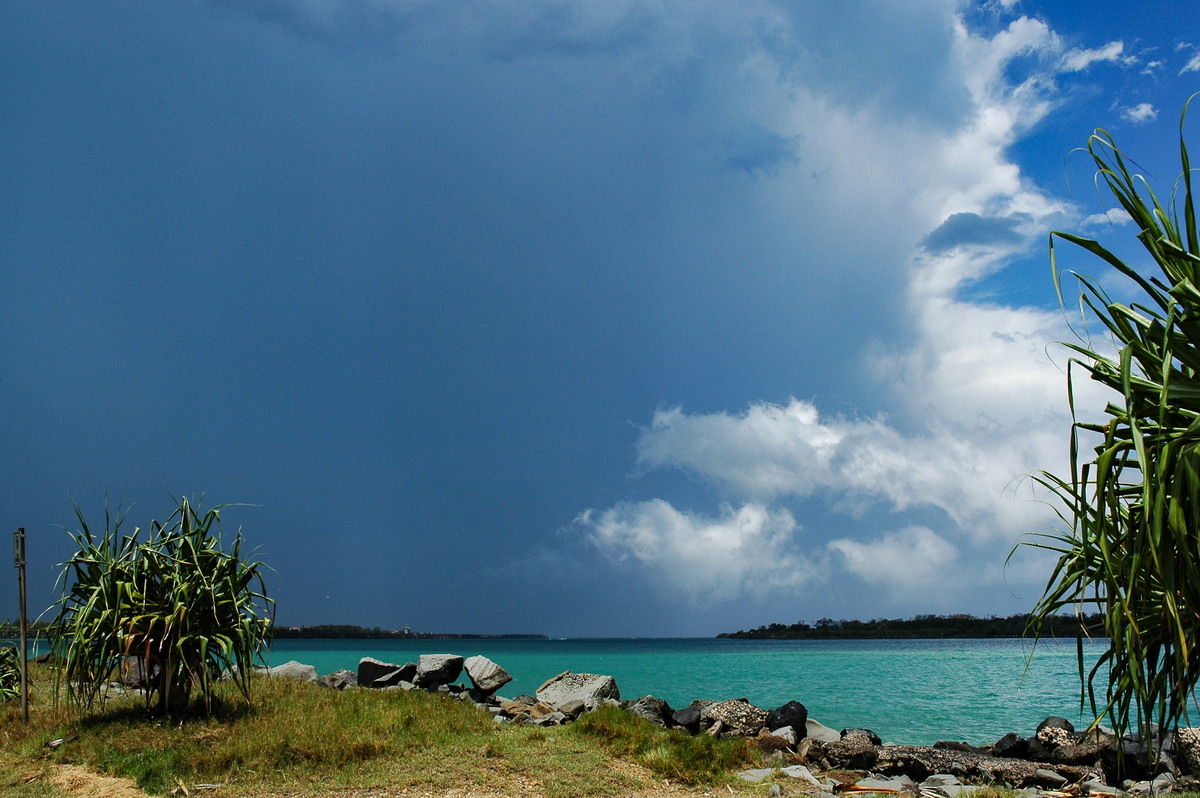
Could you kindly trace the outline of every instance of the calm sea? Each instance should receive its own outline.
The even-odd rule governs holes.
[[[500,664],[515,678],[500,695],[532,694],[546,680],[565,670],[613,675],[624,699],[655,695],[678,709],[699,698],[719,700],[743,697],[768,710],[793,699],[805,704],[811,717],[836,730],[850,726],[871,728],[886,741],[927,745],[939,740],[961,740],[976,744],[993,743],[1010,730],[1028,736],[1045,716],[1057,715],[1086,724],[1091,717],[1080,717],[1075,641],[1041,641],[1030,660],[1030,643],[1020,640],[900,640],[752,641],[717,639],[572,639],[558,640],[276,640],[269,658],[272,665],[294,659],[314,666],[323,674],[342,668],[355,669],[360,658],[369,656],[388,662],[416,661],[421,653],[481,654]],[[1084,649],[1089,668],[1102,651],[1103,642],[1092,642]]]

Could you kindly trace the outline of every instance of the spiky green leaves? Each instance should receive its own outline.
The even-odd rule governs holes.
[[[60,672],[70,702],[79,708],[89,708],[104,698],[106,687],[135,656],[144,676],[142,686],[147,702],[164,714],[186,708],[195,689],[209,710],[215,681],[225,673],[234,680],[248,702],[252,662],[268,639],[273,602],[265,593],[261,562],[243,559],[240,529],[227,552],[223,547],[220,531],[220,506],[202,512],[184,497],[165,522],[152,521],[147,540],[139,542],[140,528],[125,536],[120,531],[125,516],[106,514],[104,533],[94,535],[77,507],[80,529],[72,534],[79,550],[63,567],[64,593],[57,606],[55,650],[64,664]]]
[[[1148,259],[1129,264],[1096,241],[1067,233],[1051,233],[1051,261],[1061,300],[1063,276],[1078,278],[1084,315],[1103,324],[1105,336],[1064,344],[1073,352],[1067,392],[1074,414],[1077,368],[1115,393],[1100,424],[1075,420],[1071,442],[1071,473],[1065,477],[1044,473],[1038,479],[1062,500],[1063,532],[1037,536],[1028,544],[1055,552],[1059,556],[1047,589],[1033,613],[1034,631],[1051,615],[1093,604],[1103,612],[1110,647],[1083,680],[1093,712],[1120,733],[1157,724],[1169,729],[1188,717],[1188,705],[1200,675],[1200,447],[1200,255],[1188,156],[1181,123],[1181,195],[1164,207],[1144,178],[1135,174],[1109,134],[1098,129],[1086,148],[1097,166],[1097,181],[1107,188],[1133,220]],[[1144,300],[1126,305],[1112,300],[1095,279],[1057,269],[1055,240],[1068,242],[1101,259],[1138,291]]]

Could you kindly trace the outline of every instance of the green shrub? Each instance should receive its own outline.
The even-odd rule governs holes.
[[[20,657],[18,649],[13,646],[2,646],[0,650],[0,701],[14,700],[20,697]]]
[[[1080,673],[1098,723],[1104,717],[1118,733],[1157,726],[1171,728],[1187,718],[1188,705],[1200,678],[1200,229],[1197,225],[1190,164],[1180,123],[1181,172],[1170,202],[1165,207],[1106,132],[1096,131],[1087,148],[1097,168],[1096,181],[1108,189],[1134,223],[1145,256],[1128,263],[1094,240],[1062,232],[1051,235],[1051,263],[1055,262],[1054,240],[1063,240],[1100,259],[1138,300],[1128,304],[1109,298],[1103,281],[1072,273],[1082,287],[1081,305],[1089,319],[1100,323],[1104,337],[1072,343],[1071,376],[1081,372],[1114,391],[1101,421],[1075,420],[1070,446],[1071,470],[1065,477],[1044,473],[1038,479],[1061,499],[1064,529],[1031,542],[1058,555],[1057,565],[1032,618],[1035,631],[1059,612],[1101,611],[1109,646],[1085,677],[1080,649]],[[1067,390],[1073,413],[1075,400],[1071,381]],[[1055,266],[1060,296],[1062,275]]]
[[[148,707],[156,697],[155,709],[162,714],[187,709],[193,688],[198,689],[206,711],[211,711],[214,684],[227,670],[248,703],[253,660],[268,639],[273,602],[266,595],[259,562],[241,559],[242,535],[239,529],[228,552],[222,548],[219,505],[203,513],[185,497],[165,522],[152,521],[146,542],[139,542],[139,528],[129,535],[120,534],[124,513],[106,514],[104,533],[94,536],[78,507],[76,513],[82,528],[72,534],[79,551],[65,564],[61,579],[65,590],[59,602],[52,648],[65,665],[58,670],[60,687],[64,679],[70,704],[86,710],[104,699],[106,685],[120,672],[129,656],[139,657],[146,677],[143,687]]]

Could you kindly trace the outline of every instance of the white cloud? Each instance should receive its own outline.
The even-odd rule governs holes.
[[[1133,221],[1124,209],[1119,207],[1115,207],[1103,212],[1089,215],[1082,220],[1081,226],[1086,229],[1091,229],[1109,226],[1120,226],[1129,224]]]
[[[861,362],[845,364],[875,379],[878,406],[891,409],[861,417],[823,417],[814,403],[793,399],[783,404],[758,402],[741,412],[688,413],[679,408],[659,410],[637,444],[641,469],[682,469],[756,515],[750,530],[772,528],[765,519],[785,517],[781,507],[813,503],[850,517],[882,512],[899,531],[868,540],[834,530],[829,545],[815,547],[828,566],[872,584],[893,584],[900,593],[940,570],[971,563],[973,588],[1003,580],[1003,558],[1022,533],[1050,528],[1052,513],[1027,473],[1064,468],[1068,428],[1064,373],[1047,352],[1052,342],[1071,337],[1061,312],[983,302],[962,297],[962,289],[1000,269],[1072,210],[1029,183],[1007,153],[1009,146],[1054,108],[1054,71],[1078,71],[1097,61],[1122,61],[1122,43],[1062,54],[1062,41],[1045,23],[1021,16],[991,38],[972,33],[960,20],[954,32],[954,57],[970,109],[961,125],[942,130],[881,115],[876,109],[847,109],[800,85],[794,89],[788,133],[803,143],[802,162],[821,164],[828,174],[832,209],[868,200],[893,209],[889,220],[907,230],[913,253],[896,264],[907,271],[909,336],[874,344]],[[694,517],[658,499],[587,516],[593,539],[607,551],[653,564],[684,588],[679,561],[709,561],[697,540],[728,553],[700,570],[745,588],[752,563],[739,557],[748,536],[728,507],[717,520]],[[765,534],[771,558],[797,568],[795,532],[784,524]],[[953,219],[960,243],[920,252],[917,242]],[[1024,78],[1012,81],[1010,65],[1023,58]],[[793,586],[787,579],[758,578],[756,585]],[[1043,570],[1023,569],[1018,578],[1045,579]],[[1094,388],[1077,385],[1079,400],[1086,406]]]
[[[1136,57],[1123,57],[1124,45],[1122,41],[1112,41],[1100,48],[1088,49],[1084,48],[1071,50],[1064,54],[1060,63],[1060,68],[1065,72],[1076,72],[1088,69],[1093,63],[1102,62],[1115,62],[1125,64],[1136,63]]]
[[[1200,50],[1198,50],[1192,54],[1185,66],[1181,69],[1179,74],[1181,75],[1188,72],[1200,71]]]
[[[893,594],[903,594],[926,590],[934,586],[946,587],[948,583],[958,581],[951,570],[956,564],[958,553],[956,547],[925,526],[912,526],[897,532],[886,534],[877,539],[863,542],[844,538],[829,542],[829,548],[841,557],[847,570],[856,575],[866,583],[883,587]]]
[[[1124,108],[1121,114],[1122,118],[1135,123],[1143,123],[1151,121],[1157,118],[1158,112],[1150,103],[1143,102],[1135,106]]]
[[[598,549],[617,559],[631,559],[655,567],[669,579],[673,587],[699,600],[721,600],[748,593],[761,595],[802,585],[818,577],[814,565],[795,553],[793,544],[800,527],[787,510],[772,510],[760,504],[746,504],[737,509],[725,504],[716,519],[682,512],[660,499],[635,503],[624,503],[603,511],[586,510],[574,523]]]

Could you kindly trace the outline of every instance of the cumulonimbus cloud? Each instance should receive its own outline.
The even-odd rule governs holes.
[[[855,171],[862,162],[904,164],[891,172],[875,172],[871,190],[910,198],[908,224],[924,226],[911,240],[919,246],[897,263],[907,271],[910,335],[866,346],[862,361],[846,366],[873,375],[885,413],[825,417],[813,401],[755,402],[739,412],[687,412],[680,408],[659,409],[637,443],[638,468],[683,470],[711,486],[728,502],[715,519],[680,511],[663,498],[588,512],[576,521],[593,543],[612,557],[626,557],[657,568],[683,592],[701,592],[684,574],[695,571],[728,583],[720,594],[705,584],[705,596],[792,588],[821,574],[838,573],[910,598],[940,569],[971,562],[975,589],[1001,579],[1003,558],[1021,534],[1048,528],[1054,515],[1029,473],[1064,466],[1070,420],[1065,401],[1066,371],[1051,357],[1052,343],[1072,337],[1061,312],[964,297],[964,289],[1004,267],[1056,222],[1072,218],[1073,210],[1028,183],[1006,149],[1054,107],[1053,75],[1124,57],[1121,43],[1063,54],[1062,40],[1041,21],[1020,17],[989,39],[957,24],[955,47],[970,108],[965,123],[948,131],[910,130],[897,120],[876,118],[868,108],[848,114],[799,87],[795,93],[797,130],[805,145],[804,160],[831,164],[851,186],[866,178]],[[786,507],[815,502],[851,517],[882,508],[888,521],[869,533],[812,535],[793,526]],[[1009,69],[1013,60],[1034,54],[1040,67],[1014,82]],[[758,557],[742,556],[750,539],[763,543]],[[839,160],[842,147],[854,152],[856,162]]]

